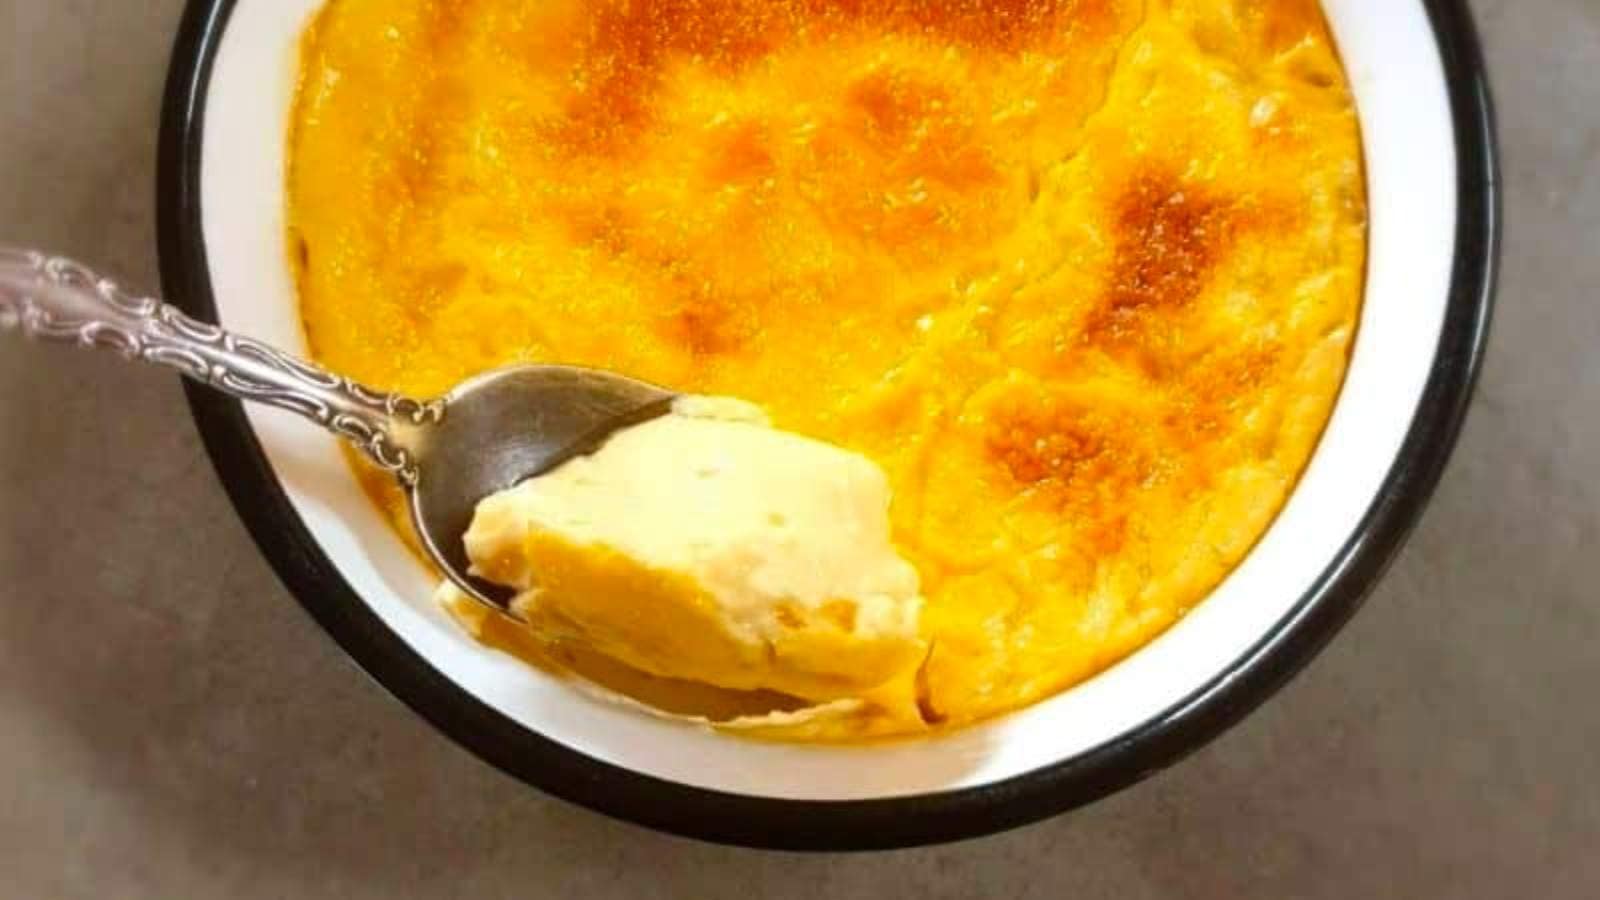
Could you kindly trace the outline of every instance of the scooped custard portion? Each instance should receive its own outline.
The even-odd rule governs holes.
[[[917,572],[890,543],[888,479],[870,460],[835,446],[773,429],[759,409],[722,398],[682,397],[671,413],[617,432],[600,449],[480,502],[464,541],[476,575],[519,591],[511,609],[543,640],[574,643],[653,675],[738,691],[772,691],[817,703],[872,698],[883,712],[915,718],[913,678],[927,651],[918,629],[921,604]],[[452,609],[465,598],[447,597]]]
[[[694,394],[737,396],[763,407],[776,427],[866,457],[887,477],[892,545],[920,576],[914,716],[870,695],[842,705],[771,684],[732,690],[641,669],[641,661],[459,611],[485,642],[676,714],[762,725],[772,737],[833,741],[962,725],[1027,705],[1090,677],[1151,640],[1206,597],[1265,531],[1307,463],[1341,385],[1362,294],[1366,227],[1358,122],[1341,65],[1315,0],[332,0],[308,29],[290,142],[289,238],[310,348],[321,361],[373,384],[427,396],[490,367],[535,360],[605,367]],[[362,473],[403,530],[401,498]]]

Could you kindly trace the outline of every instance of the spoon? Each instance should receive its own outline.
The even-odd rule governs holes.
[[[353,443],[373,464],[393,475],[404,490],[415,529],[427,554],[447,577],[472,598],[513,619],[512,591],[472,575],[463,540],[480,500],[597,449],[613,432],[666,414],[676,396],[663,388],[605,371],[557,365],[522,365],[488,372],[461,383],[443,397],[421,400],[371,389],[254,340],[196,320],[155,299],[135,297],[76,262],[35,252],[0,248],[0,330],[19,330],[27,337],[113,350],[132,360],[165,366],[232,396],[294,412]]]

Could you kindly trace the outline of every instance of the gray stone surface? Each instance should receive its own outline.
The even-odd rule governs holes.
[[[1600,485],[1600,79],[1600,5],[1591,0],[1476,1],[1501,104],[1509,221],[1500,316],[1482,388],[1452,469],[1415,539],[1356,622],[1301,677],[1247,722],[1182,765],[1092,808],[1016,832],[956,846],[876,856],[796,856],[703,846],[610,821],[526,790],[452,745],[362,677],[293,603],[254,550],[211,475],[175,384],[82,354],[5,342],[0,354],[0,897],[29,898],[536,896],[540,897],[1117,897],[1600,897]],[[0,0],[0,239],[68,249],[150,289],[156,284],[151,198],[159,88],[180,0]]]

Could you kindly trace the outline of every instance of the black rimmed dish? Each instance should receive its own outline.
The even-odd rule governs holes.
[[[302,606],[386,689],[478,756],[538,788],[604,813],[679,834],[735,844],[796,849],[887,848],[966,838],[1026,823],[1096,800],[1176,761],[1243,717],[1303,665],[1352,614],[1413,526],[1443,470],[1463,418],[1487,336],[1500,229],[1494,135],[1487,87],[1470,16],[1459,0],[1326,0],[1361,112],[1367,156],[1372,226],[1367,298],[1346,386],[1303,481],[1258,547],[1208,601],[1148,647],[1084,685],[1000,720],[932,739],[858,748],[794,747],[741,741],[621,708],[475,646],[431,605],[428,579],[348,476],[331,439],[199,389],[189,389],[192,410],[221,479],[258,544]],[[166,295],[189,313],[292,347],[301,341],[283,243],[283,134],[289,106],[296,36],[319,0],[191,0],[175,48],[163,118],[159,177],[160,254]]]

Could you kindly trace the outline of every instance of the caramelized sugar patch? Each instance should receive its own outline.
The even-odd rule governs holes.
[[[1149,423],[1124,404],[1100,402],[1034,382],[1018,380],[992,398],[983,411],[984,449],[991,464],[1002,470],[1019,490],[1027,491],[1080,530],[1101,553],[1115,553],[1125,536],[1128,511],[1136,493],[1157,474],[1157,457],[1153,450]]]
[[[579,63],[570,76],[573,92],[563,136],[580,149],[605,150],[621,129],[645,120],[663,69],[676,56],[731,74],[749,62],[769,53],[785,34],[793,32],[792,12],[784,4],[753,0],[608,0],[589,5]]]
[[[1160,170],[1139,173],[1116,200],[1111,219],[1115,247],[1108,286],[1086,325],[1085,334],[1091,342],[1103,344],[1137,341],[1190,307],[1201,294],[1219,262],[1236,239],[1240,224],[1234,206],[1203,188]]]
[[[1245,346],[1214,350],[1187,366],[1178,385],[1173,409],[1167,423],[1177,433],[1184,436],[1186,445],[1193,446],[1204,440],[1228,436],[1242,411],[1253,407],[1264,390],[1279,380],[1284,348],[1279,341],[1263,338]]]
[[[986,242],[1014,227],[1022,198],[1005,174],[1007,164],[991,150],[992,136],[984,130],[985,111],[970,97],[913,73],[887,66],[867,73],[849,86],[842,100],[843,117],[825,126],[814,141],[823,174],[816,180],[825,204],[821,213],[836,232],[855,236],[922,266],[934,261],[960,243]]]
[[[712,292],[708,287],[690,288],[681,294],[675,306],[660,320],[659,331],[674,346],[685,348],[693,358],[702,358],[732,354],[743,348],[756,334],[755,308],[748,299],[727,298]]]
[[[716,136],[704,174],[708,186],[744,185],[771,177],[777,170],[777,163],[767,129],[760,122],[738,122],[727,128],[723,134]]]
[[[985,149],[974,122],[975,112],[959,108],[955,97],[947,87],[922,81],[901,71],[881,70],[869,74],[852,87],[846,101],[864,120],[857,132],[866,134],[876,150],[887,155],[903,157],[905,174],[913,180],[929,180],[961,192],[994,184],[1002,178],[992,154]]]
[[[1107,36],[1118,26],[1122,8],[1116,0],[648,0],[604,0],[587,6],[578,63],[570,74],[572,94],[560,136],[572,148],[588,152],[613,152],[626,146],[616,139],[650,118],[651,101],[668,67],[681,60],[732,76],[780,47],[823,40],[846,33],[899,34],[984,52],[1014,54],[1047,46],[1064,35]]]
[[[1222,193],[1206,183],[1180,177],[1167,169],[1152,166],[1137,174],[1115,200],[1109,215],[1114,245],[1107,283],[1083,325],[1084,342],[1109,351],[1133,354],[1148,371],[1179,361],[1168,357],[1191,313],[1228,259],[1239,250],[1249,236],[1294,228],[1299,220],[1290,203],[1247,195]]]

